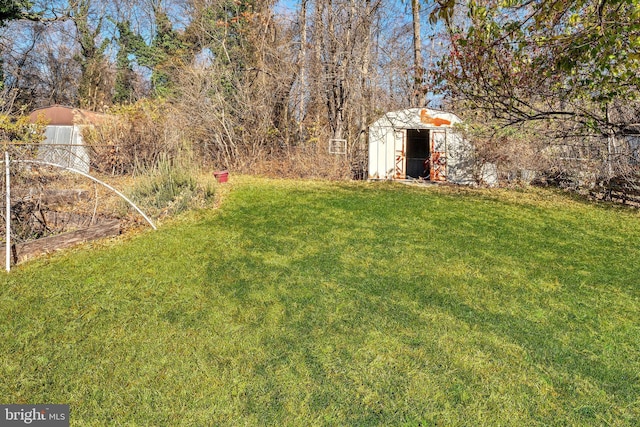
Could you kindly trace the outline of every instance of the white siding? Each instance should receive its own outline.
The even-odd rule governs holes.
[[[474,169],[473,148],[471,144],[455,132],[454,125],[462,121],[454,114],[428,109],[415,108],[401,111],[387,113],[369,127],[369,179],[392,179],[394,175],[396,153],[395,148],[395,132],[410,129],[445,130],[446,136],[447,181],[454,183],[470,185],[474,183]]]
[[[81,134],[81,130],[79,126],[47,126],[45,132],[46,139],[39,148],[37,158],[39,160],[78,170],[85,173],[89,173],[89,156],[86,147],[84,146]]]

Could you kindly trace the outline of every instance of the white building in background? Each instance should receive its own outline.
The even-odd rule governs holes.
[[[88,150],[82,139],[82,128],[100,123],[104,120],[105,115],[75,108],[58,105],[37,109],[30,114],[31,121],[35,122],[39,119],[43,119],[47,124],[45,132],[46,139],[38,149],[37,159],[43,161],[74,169],[85,173],[89,173],[90,163]]]
[[[369,127],[369,150],[368,177],[372,180],[391,180],[422,179],[438,182],[446,182],[469,185],[477,183],[474,174],[475,162],[473,146],[456,131],[454,125],[461,122],[460,118],[451,113],[424,108],[413,108],[405,110],[387,113]],[[486,184],[492,185],[497,182],[497,174],[493,173],[482,174],[483,169],[479,169],[482,175],[480,180],[486,179]]]

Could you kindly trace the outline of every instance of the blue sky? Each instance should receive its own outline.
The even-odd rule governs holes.
[[[285,10],[294,11],[297,7],[299,3],[299,0],[278,0],[276,3],[276,10]],[[398,4],[400,0],[388,0],[389,3],[394,3]]]
[[[276,8],[278,9],[282,8],[283,9],[295,10],[296,7],[298,3],[298,0],[279,0],[276,4]]]

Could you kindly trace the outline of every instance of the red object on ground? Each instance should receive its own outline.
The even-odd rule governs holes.
[[[214,172],[214,176],[219,183],[223,183],[228,181],[228,178],[229,172],[225,170],[226,171],[218,171]]]

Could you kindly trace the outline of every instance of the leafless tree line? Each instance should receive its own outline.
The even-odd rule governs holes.
[[[1,112],[13,114],[54,103],[113,113],[121,121],[93,134],[93,143],[97,146],[95,163],[106,165],[105,170],[127,173],[142,167],[151,167],[160,156],[186,156],[202,164],[253,171],[274,171],[281,176],[293,170],[297,176],[364,176],[368,125],[387,111],[420,106],[443,107],[459,114],[478,131],[469,133],[483,162],[497,162],[505,177],[541,170],[551,176],[578,175],[610,178],[636,172],[637,149],[634,140],[579,135],[570,125],[542,121],[514,125],[496,132],[497,119],[485,108],[466,108],[453,97],[442,100],[434,93],[443,56],[456,60],[449,33],[429,20],[440,3],[412,0],[299,0],[287,8],[273,0],[77,0],[45,1],[35,2],[42,18],[12,21],[0,29]],[[608,118],[631,124],[638,115],[632,103],[611,103]],[[558,103],[563,100],[543,96],[542,87],[529,87],[534,78],[515,81],[531,93],[530,102]],[[462,67],[470,81],[482,81],[482,75],[473,75],[479,56],[470,55]],[[345,154],[329,154],[330,142],[344,143]],[[466,16],[453,16],[457,26],[464,27]],[[509,102],[508,97],[496,102]]]
[[[421,43],[415,44],[412,22],[421,19],[419,6],[386,0],[301,0],[291,10],[270,1],[188,0],[72,0],[39,3],[42,21],[17,20],[0,29],[0,49],[3,84],[0,108],[8,114],[57,103],[101,111],[115,111],[120,103],[132,104],[148,98],[166,105],[170,113],[155,125],[177,127],[171,146],[189,145],[198,157],[219,166],[255,165],[256,159],[312,153],[325,154],[330,140],[345,140],[347,153],[338,160],[326,155],[318,163],[339,164],[347,170],[363,169],[367,125],[385,110],[427,103],[416,94],[423,82],[424,68],[413,61],[422,61]],[[159,152],[166,148],[158,143]]]

